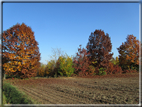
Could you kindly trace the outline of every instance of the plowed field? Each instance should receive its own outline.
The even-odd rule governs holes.
[[[20,91],[22,91],[28,95],[28,96],[36,101],[41,104],[138,104],[139,102],[139,75],[138,73],[134,73],[132,74],[125,74],[108,76],[104,76],[84,77],[79,77],[59,78],[42,78],[36,79],[20,80],[16,79],[14,80],[3,80],[9,82],[13,85],[17,87]]]

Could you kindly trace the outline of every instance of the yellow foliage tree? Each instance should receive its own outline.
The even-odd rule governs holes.
[[[67,76],[67,77],[71,76],[74,72],[73,64],[73,60],[71,56],[70,58],[67,54],[65,56],[61,57],[59,57],[59,61],[60,63],[58,71],[59,72],[61,76]]]

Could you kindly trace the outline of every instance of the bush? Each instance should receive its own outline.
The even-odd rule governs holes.
[[[107,74],[119,74],[117,73],[121,74],[123,72],[121,67],[119,65],[115,65],[111,62],[109,62],[109,65],[107,70]]]
[[[94,66],[90,65],[87,72],[90,74],[88,75],[95,75],[96,74],[95,71],[96,70]]]
[[[121,74],[123,72],[121,67],[117,65],[114,65],[114,69],[113,74],[119,74],[117,73]]]
[[[114,64],[110,62],[109,62],[107,70],[106,69],[107,74],[113,74],[114,68]]]
[[[5,77],[6,79],[11,78],[16,78],[21,79],[21,77],[17,75],[11,75],[13,74],[9,75],[11,74],[5,74]]]
[[[6,102],[12,104],[32,104],[32,101],[26,98],[26,96],[18,91],[16,88],[8,83],[4,83],[3,86],[3,92],[6,98]]]
[[[107,69],[103,68],[100,68],[99,70],[99,74],[97,75],[106,75],[106,71],[105,70]]]
[[[125,70],[121,73],[136,73],[138,71],[136,70],[128,69],[130,70]]]
[[[137,65],[133,63],[132,65],[131,63],[130,69],[133,70],[139,71],[139,65]]]

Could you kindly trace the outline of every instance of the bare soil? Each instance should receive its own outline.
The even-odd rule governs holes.
[[[30,98],[34,99],[39,104],[139,104],[139,74],[137,73],[133,73],[131,74],[107,75],[105,76],[81,77],[51,78],[43,78],[35,79],[21,80],[15,79],[3,80],[9,82],[13,85],[17,87],[20,91],[22,91],[27,94]]]

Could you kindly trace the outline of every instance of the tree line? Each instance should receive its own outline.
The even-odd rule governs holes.
[[[53,77],[64,76],[85,76],[102,75],[133,72],[138,72],[139,70],[139,51],[141,47],[141,42],[133,35],[128,35],[125,42],[117,48],[119,54],[120,55],[115,58],[112,57],[113,53],[111,52],[112,48],[112,44],[110,39],[109,34],[103,32],[105,31],[99,30],[94,30],[89,37],[88,42],[86,46],[86,48],[82,48],[80,44],[77,52],[75,57],[68,56],[67,54],[63,54],[62,55],[61,50],[57,49],[58,50],[53,50],[55,54],[51,57],[55,58],[51,60],[45,65],[39,62],[40,60],[40,54],[39,50],[38,43],[35,39],[34,33],[31,28],[23,23],[21,25],[17,24],[2,33],[2,72],[4,77],[4,73],[5,74],[11,77],[18,78],[28,78],[38,76],[44,77],[49,76]],[[57,56],[58,53],[58,58]]]

